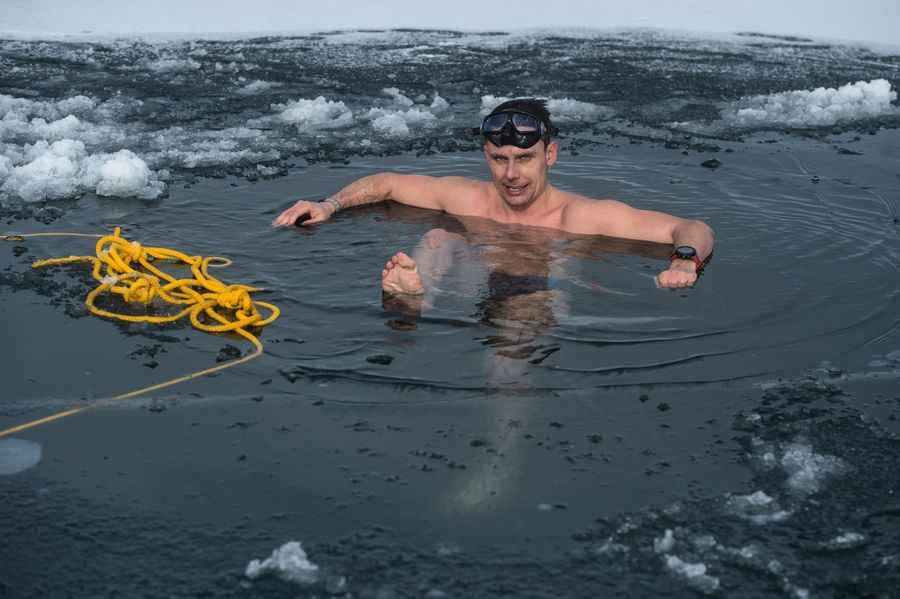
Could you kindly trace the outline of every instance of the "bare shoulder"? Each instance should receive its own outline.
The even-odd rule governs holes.
[[[487,183],[458,176],[437,177],[422,175],[407,175],[393,174],[391,188],[391,198],[401,203],[418,207],[443,210],[452,214],[477,214],[476,207],[482,203],[482,196],[487,193]]]
[[[664,213],[639,209],[631,206],[624,202],[612,199],[594,199],[575,194],[567,193],[565,197],[566,202],[562,220],[564,230],[574,233],[601,235],[629,239],[664,242],[671,240],[671,231],[682,219]]]
[[[564,230],[575,233],[596,234],[610,234],[604,230],[614,226],[615,222],[628,215],[633,209],[623,202],[611,199],[596,199],[569,192],[560,192],[564,203],[564,209],[562,217]]]

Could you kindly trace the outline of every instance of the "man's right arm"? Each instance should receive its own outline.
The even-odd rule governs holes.
[[[378,173],[357,180],[322,202],[312,202],[301,200],[280,214],[273,222],[273,227],[293,225],[300,218],[308,214],[308,219],[299,223],[303,225],[319,223],[329,219],[338,209],[343,209],[375,203],[391,199],[407,205],[436,210],[446,210],[445,199],[452,194],[452,189],[462,184],[466,180],[454,177],[444,177],[440,178],[417,175],[407,175],[392,173]]]

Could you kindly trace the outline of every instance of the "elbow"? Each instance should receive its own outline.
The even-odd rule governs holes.
[[[703,221],[695,220],[696,221],[691,221],[692,227],[706,243],[708,247],[704,253],[711,253],[715,244],[715,233],[713,229]]]
[[[672,238],[672,242],[676,244],[682,241],[690,241],[691,245],[695,245],[698,250],[702,253],[707,253],[703,250],[711,251],[713,247],[715,239],[715,234],[712,228],[704,222],[699,220],[682,220],[671,232]]]
[[[389,200],[392,196],[392,192],[396,187],[396,178],[403,175],[390,172],[381,172],[368,176],[371,184],[374,196],[381,200]]]

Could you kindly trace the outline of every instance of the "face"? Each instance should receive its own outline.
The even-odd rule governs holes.
[[[484,153],[491,172],[493,184],[506,204],[512,208],[524,208],[534,202],[546,189],[549,169],[557,160],[558,143],[550,141],[549,146],[542,140],[530,148],[524,149],[509,145],[499,147],[486,140],[484,147]]]

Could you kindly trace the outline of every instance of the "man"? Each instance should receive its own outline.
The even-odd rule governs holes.
[[[299,201],[276,218],[272,226],[292,225],[301,221],[303,226],[324,222],[339,210],[391,199],[403,204],[447,212],[458,217],[478,217],[502,224],[538,227],[577,234],[596,235],[671,244],[674,248],[669,267],[656,276],[659,287],[676,288],[692,286],[713,250],[714,240],[712,229],[700,221],[683,219],[660,212],[640,210],[611,199],[597,200],[560,190],[549,184],[548,172],[558,159],[559,145],[551,138],[555,131],[545,101],[528,98],[512,100],[499,105],[485,118],[479,131],[484,138],[484,154],[491,173],[491,182],[486,182],[457,177],[435,177],[381,173],[359,179],[323,202]],[[399,251],[388,261],[382,273],[383,289],[392,293],[418,294],[423,292],[415,260]]]

